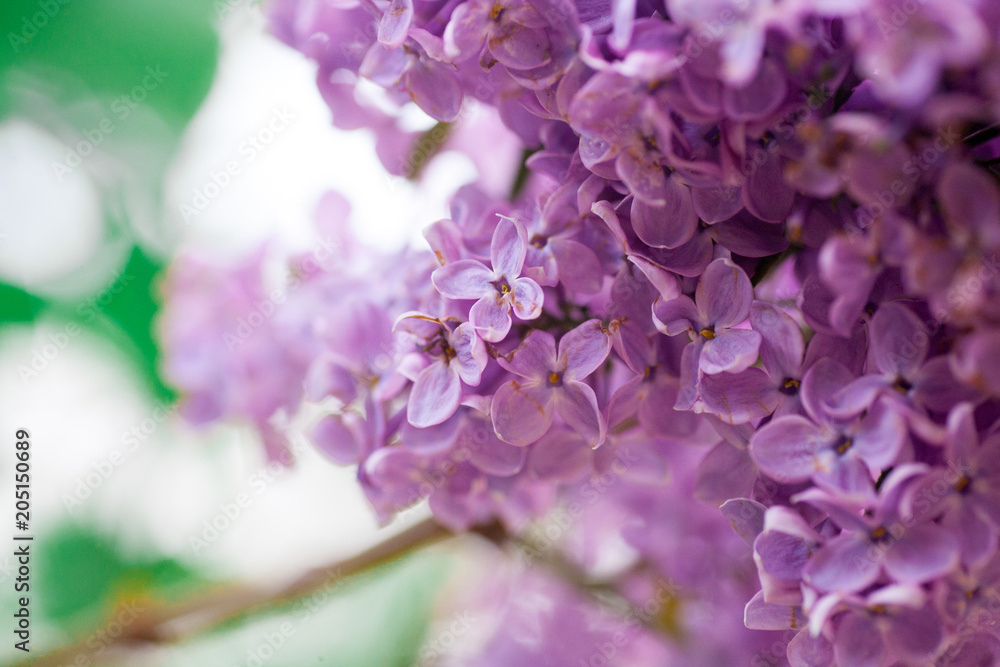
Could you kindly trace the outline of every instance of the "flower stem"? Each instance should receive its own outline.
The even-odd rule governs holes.
[[[224,586],[179,604],[148,604],[117,637],[109,637],[97,647],[85,642],[50,651],[33,660],[32,667],[54,667],[65,664],[76,664],[83,655],[91,661],[85,664],[116,664],[135,658],[138,653],[189,640],[260,615],[280,611],[289,604],[308,595],[323,591],[330,595],[352,577],[389,563],[416,551],[457,536],[429,518],[354,556],[307,572],[293,582],[275,590],[242,585]],[[614,587],[606,583],[592,581],[583,570],[553,549],[534,561],[541,568],[579,590],[595,603],[615,611],[628,610],[628,602]],[[484,538],[501,550],[524,549],[527,544],[496,523],[474,527],[469,532]],[[647,628],[657,632],[663,632],[655,623],[646,623]]]

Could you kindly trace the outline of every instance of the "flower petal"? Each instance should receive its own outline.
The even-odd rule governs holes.
[[[752,438],[750,444],[750,452],[754,460],[763,472],[777,481],[784,483],[800,482],[809,479],[817,470],[817,453],[826,447],[826,440],[822,431],[808,419],[797,415],[790,415],[775,419],[757,431]]]
[[[744,613],[744,625],[751,630],[784,630],[802,627],[807,622],[799,607],[771,604],[764,601],[763,592],[759,590],[747,604]]]
[[[691,239],[697,229],[698,219],[692,203],[690,190],[675,179],[671,178],[666,180],[660,198],[664,204],[655,205],[649,204],[637,198],[633,199],[631,207],[631,218],[634,230],[642,241],[651,247],[676,248]]]
[[[665,268],[638,254],[630,254],[627,259],[638,268],[642,274],[660,295],[662,299],[669,300],[680,296],[680,288],[677,277]],[[628,280],[635,281],[637,277],[626,274],[620,274],[615,286],[625,284]]]
[[[517,23],[511,22],[495,33],[487,41],[488,48],[497,61],[510,68],[517,70],[526,70],[546,64],[551,60],[550,52],[551,46],[545,30],[529,28]]]
[[[498,438],[510,444],[518,446],[526,446],[540,439],[549,429],[552,423],[552,391],[543,385],[530,382],[522,383],[511,381],[501,386],[494,396],[491,408],[494,429]]]
[[[446,122],[452,122],[458,118],[463,100],[463,93],[458,79],[448,65],[427,59],[416,62],[407,70],[405,77],[406,88],[415,104],[435,120]]]
[[[884,633],[884,637],[887,645],[894,655],[910,664],[933,664],[933,657],[943,638],[943,623],[933,604],[926,604],[922,609],[902,608],[889,615]]]
[[[965,401],[974,401],[978,398],[977,393],[973,388],[959,381],[952,372],[949,357],[945,354],[929,360],[923,364],[915,378],[916,400],[921,406],[936,412],[947,413],[958,403]]]
[[[780,581],[798,584],[802,576],[802,570],[812,554],[815,545],[798,536],[778,531],[765,531],[757,538],[754,544],[755,559],[760,569]]]
[[[556,391],[556,407],[563,420],[583,437],[585,442],[592,448],[596,448],[604,442],[606,435],[606,424],[599,408],[597,398],[592,388],[584,383],[572,380],[564,383],[562,391]]]
[[[885,567],[888,574],[900,583],[920,584],[940,577],[954,569],[959,563],[959,544],[950,532],[939,526],[927,524],[910,528],[896,541],[889,546],[885,555]]]
[[[735,446],[724,440],[713,446],[698,465],[695,480],[694,497],[704,503],[718,506],[734,496],[746,496],[751,493],[758,474],[746,450]]]
[[[527,248],[526,238],[528,234],[522,224],[509,217],[501,217],[491,241],[491,260],[496,277],[504,276],[510,281],[520,275]]]
[[[834,643],[834,651],[836,659],[836,664],[854,667],[880,667],[884,664],[886,653],[885,645],[879,630],[875,624],[865,617],[851,613],[843,618],[837,628]]]
[[[834,648],[827,639],[821,635],[814,638],[809,631],[804,628],[787,644],[786,655],[792,667],[825,667],[834,663]]]
[[[612,0],[611,4],[612,10],[611,14],[613,26],[609,42],[614,49],[624,51],[630,42],[635,19],[635,11],[637,0]]]
[[[392,0],[381,20],[378,30],[378,41],[389,47],[398,47],[405,41],[413,16],[413,0]]]
[[[747,210],[755,216],[768,222],[783,223],[791,212],[795,199],[795,191],[785,182],[783,165],[784,159],[778,154],[760,148],[754,155],[754,159],[742,191],[742,200]]]
[[[461,387],[458,374],[440,360],[431,364],[418,375],[411,391],[407,407],[407,418],[410,423],[418,427],[428,427],[442,422],[449,418],[457,409],[460,401]]]
[[[778,254],[785,250],[789,244],[784,225],[767,224],[752,215],[747,211],[740,211],[737,215],[727,220],[713,224],[707,230],[708,235],[720,245],[738,255],[757,258]]]
[[[663,167],[658,160],[644,154],[638,155],[638,151],[628,150],[621,153],[615,161],[616,173],[634,195],[648,204],[655,206],[666,206],[665,187],[666,180]]]
[[[522,320],[530,320],[535,319],[541,314],[544,300],[544,294],[542,289],[533,279],[523,277],[515,280],[511,284],[512,293],[510,299],[514,314]]]
[[[454,417],[432,426],[424,428],[419,428],[407,423],[402,424],[399,429],[400,440],[403,446],[424,456],[433,456],[450,452],[455,445],[462,425],[462,418]]]
[[[690,240],[678,247],[673,249],[657,248],[651,248],[642,251],[642,255],[657,265],[685,277],[699,277],[712,260],[714,245],[710,234],[694,234]],[[637,257],[638,253],[633,252],[629,258]]]
[[[422,339],[429,339],[439,334],[444,328],[444,324],[438,319],[416,311],[407,311],[399,316],[393,326],[392,332],[404,332]]]
[[[538,479],[553,482],[563,482],[575,480],[592,470],[593,453],[577,432],[562,426],[552,429],[531,448],[527,469]]]
[[[357,463],[361,457],[361,442],[354,432],[347,426],[339,415],[328,415],[320,420],[310,431],[309,438],[320,450],[335,462],[341,465],[351,465]]]
[[[497,292],[491,283],[494,279],[494,274],[485,265],[475,260],[466,259],[448,263],[432,272],[431,280],[436,289],[443,295],[452,299],[477,299],[485,295]]]
[[[862,376],[853,380],[833,395],[822,407],[824,413],[836,419],[849,419],[855,417],[870,408],[880,394],[891,387],[891,383],[883,375],[873,375]]]
[[[658,299],[653,303],[652,314],[654,323],[658,330],[667,335],[672,336],[693,330],[702,326],[701,318],[696,305],[689,297],[683,295],[671,300]]]
[[[610,352],[611,346],[611,338],[598,319],[591,319],[579,325],[564,335],[559,343],[558,361],[564,364],[564,380],[570,381],[585,378],[597,369],[605,360]]]
[[[509,300],[500,298],[498,293],[494,292],[479,299],[470,309],[469,320],[484,341],[494,343],[502,341],[509,331],[512,323],[510,311],[511,307]]]
[[[466,322],[459,325],[452,334],[450,344],[457,354],[450,363],[455,365],[455,370],[463,381],[470,386],[475,386],[479,384],[482,371],[486,368],[488,356],[483,342],[476,333],[472,323]]]
[[[522,377],[544,380],[549,373],[557,368],[556,351],[556,345],[554,337],[546,331],[533,328],[519,346],[507,354],[496,358],[498,364],[506,370]]]
[[[832,358],[821,358],[815,362],[803,376],[800,391],[803,406],[810,417],[818,423],[827,423],[831,420],[826,407],[831,398],[841,389],[855,378],[844,365]]]
[[[994,555],[998,537],[998,529],[988,520],[977,511],[973,503],[967,502],[960,504],[957,510],[946,515],[943,523],[957,535],[959,540],[962,561],[965,566],[976,566],[982,564]]]
[[[453,59],[464,60],[479,54],[485,39],[486,8],[470,3],[460,3],[453,11],[443,35],[444,46],[446,55]]]
[[[765,506],[753,500],[745,498],[736,498],[728,500],[720,506],[720,510],[735,531],[748,545],[752,546],[754,541],[763,529]]]
[[[328,396],[333,396],[344,403],[351,403],[357,396],[356,380],[353,375],[329,354],[325,354],[317,359],[312,363],[304,380],[305,395],[312,401],[320,401]]]
[[[972,635],[966,639],[959,639],[948,651],[952,658],[947,667],[982,667],[986,665],[993,665],[1000,664],[1000,639],[991,634],[982,632]]]
[[[841,592],[858,592],[876,581],[881,571],[882,555],[879,549],[869,541],[854,533],[845,533],[832,540],[815,552],[802,571],[805,582],[822,591]]]
[[[697,415],[690,412],[669,409],[676,404],[679,391],[679,381],[662,373],[658,373],[657,378],[652,383],[644,381],[645,391],[640,393],[638,411],[639,423],[649,435],[664,435],[676,441],[683,439],[695,433],[702,422]]]
[[[684,346],[681,354],[679,382],[677,397],[674,406],[674,410],[692,410],[698,398],[698,387],[700,376],[698,365],[702,347],[701,338]]]
[[[968,335],[959,341],[953,354],[949,356],[955,376],[982,392],[996,396],[1000,394],[1000,364],[994,363],[1000,356],[1000,334],[995,331],[981,331]]]
[[[753,297],[753,288],[745,272],[728,259],[720,258],[711,262],[705,270],[697,286],[695,300],[703,321],[721,328],[736,325],[748,317]]]
[[[909,375],[915,372],[923,362],[928,353],[929,343],[928,331],[921,321],[912,311],[898,303],[883,303],[872,318],[870,326],[870,345],[872,358],[877,368],[884,373],[903,375]]]
[[[500,440],[491,429],[483,428],[481,436],[477,430],[475,438],[469,445],[469,462],[479,470],[489,475],[504,477],[508,477],[516,474],[522,470],[527,459],[528,452],[526,448],[511,445]]]
[[[880,401],[869,412],[862,421],[860,430],[858,430],[853,439],[852,451],[859,456],[872,468],[876,470],[886,469],[894,464],[906,440],[907,433],[905,420],[893,406]]]
[[[730,373],[737,373],[747,369],[757,361],[761,337],[757,332],[744,329],[727,329],[716,332],[715,338],[706,341],[700,358],[699,367],[703,373],[711,375],[725,372]]]
[[[709,412],[728,424],[740,424],[759,419],[773,412],[782,397],[773,380],[760,368],[749,368],[741,372],[702,376],[699,387],[700,400],[697,406],[697,412]]]
[[[723,106],[728,115],[737,120],[754,120],[763,118],[777,109],[783,100],[787,91],[787,84],[784,73],[772,60],[762,59],[753,77],[742,86],[727,86],[723,93]]]
[[[731,218],[743,208],[741,197],[741,188],[737,186],[730,186],[721,183],[708,187],[692,187],[692,201],[696,214],[709,225]]]
[[[762,341],[760,351],[761,359],[766,369],[779,381],[788,378],[801,379],[800,369],[805,347],[802,332],[797,323],[782,310],[766,302],[754,301],[750,311],[750,322],[754,330],[761,334]]]
[[[592,294],[599,291],[603,282],[604,272],[597,256],[591,248],[578,241],[570,239],[553,239],[550,243],[558,269],[559,281],[569,289],[586,294]]]

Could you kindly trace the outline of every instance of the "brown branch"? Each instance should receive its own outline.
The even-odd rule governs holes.
[[[29,663],[37,667],[54,667],[67,664],[118,664],[116,659],[125,659],[130,652],[156,645],[177,643],[253,616],[275,611],[310,594],[331,594],[355,576],[396,560],[414,551],[456,536],[429,518],[390,538],[350,558],[307,572],[291,583],[277,590],[239,585],[222,587],[179,604],[147,604],[116,638],[102,635],[102,641],[95,646],[88,640],[43,654]],[[580,567],[552,548],[545,550],[544,557],[533,557],[531,561],[579,590],[596,603],[624,614],[631,608],[628,600],[610,583],[592,580]],[[470,532],[483,538],[509,555],[513,549],[529,554],[533,550],[530,544],[507,532],[500,523],[474,527]],[[648,629],[662,633],[664,629],[648,619],[640,619]],[[90,661],[79,661],[83,655]]]
[[[83,664],[102,664],[98,659],[98,647],[102,656],[139,645],[171,643],[209,632],[222,626],[277,609],[310,593],[338,588],[354,575],[391,562],[413,551],[452,537],[453,533],[431,520],[427,519],[376,545],[346,560],[312,570],[277,591],[241,585],[222,587],[179,604],[169,605],[149,605],[115,638],[108,637],[97,647],[88,646],[86,642],[49,652],[30,662],[32,666],[45,667],[76,663],[80,656],[86,656],[91,661]]]
[[[678,639],[678,629],[663,621],[669,621],[666,615],[662,617],[648,614],[637,613],[633,602],[629,600],[614,582],[594,578],[576,563],[564,556],[555,545],[541,550],[521,536],[507,533],[501,524],[497,522],[484,526],[473,527],[470,532],[480,536],[511,557],[516,558],[518,553],[528,558],[528,562],[573,587],[593,603],[625,618],[633,619],[647,630],[673,641]],[[634,573],[648,569],[648,563],[642,562],[630,571]]]

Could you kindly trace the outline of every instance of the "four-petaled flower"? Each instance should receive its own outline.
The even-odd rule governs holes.
[[[481,63],[489,67],[494,60],[516,70],[525,70],[543,66],[551,60],[551,43],[545,27],[547,23],[531,2],[502,2],[491,0],[474,0],[457,5],[443,35],[445,52],[448,56],[460,61],[481,53],[485,41],[486,51],[482,53]]]
[[[410,333],[420,340],[419,351],[421,355],[434,359],[412,378],[414,383],[407,404],[407,420],[416,427],[429,427],[445,421],[457,410],[461,397],[461,381],[473,386],[478,385],[487,361],[486,347],[468,322],[460,324],[453,330],[443,321],[417,312],[406,312],[397,319],[394,330]]]
[[[861,592],[884,576],[900,584],[920,585],[946,575],[959,564],[959,544],[953,535],[942,526],[930,522],[918,523],[902,509],[900,502],[907,487],[915,477],[926,470],[926,465],[916,463],[898,465],[885,477],[874,503],[865,503],[864,511],[841,495],[813,487],[793,497],[793,501],[805,502],[827,512],[833,522],[842,528],[843,532],[829,540],[812,555],[802,571],[804,582],[819,591],[844,594]]]
[[[597,447],[604,441],[607,428],[593,389],[581,380],[600,367],[610,353],[611,337],[596,318],[580,325],[563,336],[557,349],[555,339],[550,333],[540,330],[531,331],[521,345],[510,353],[496,359],[502,367],[524,379],[513,380],[500,387],[494,396],[491,410],[496,434],[502,441],[523,446],[538,441],[551,427],[554,409],[567,424],[580,433],[591,447]]]
[[[469,320],[482,339],[489,342],[499,342],[508,334],[512,323],[511,310],[522,320],[535,319],[541,314],[544,293],[535,281],[526,277],[520,277],[527,249],[526,232],[523,226],[515,220],[503,217],[493,235],[491,246],[492,270],[477,260],[466,259],[451,262],[434,271],[432,281],[437,290],[446,297],[453,299],[479,299],[471,308]]]
[[[694,300],[685,295],[666,301],[657,300],[653,305],[653,319],[656,326],[662,333],[672,336],[685,332],[690,334],[692,341],[684,350],[681,362],[682,388],[675,409],[691,409],[697,397],[696,387],[701,374],[737,373],[747,369],[757,361],[761,338],[759,332],[735,327],[748,318],[753,297],[753,287],[745,272],[728,258],[718,258],[710,263],[698,283]]]

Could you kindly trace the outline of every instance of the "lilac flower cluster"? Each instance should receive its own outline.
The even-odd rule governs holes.
[[[179,264],[172,269],[164,324],[169,373],[201,418],[248,418],[274,442],[291,416],[320,407],[310,438],[337,463],[358,465],[358,480],[382,521],[425,497],[438,521],[459,531],[497,521],[515,537],[546,515],[576,507],[559,537],[558,552],[591,573],[607,572],[623,594],[667,579],[681,587],[671,598],[668,647],[655,664],[1000,665],[1000,170],[1000,10],[977,0],[760,0],[363,0],[277,0],[270,6],[274,33],[317,63],[319,88],[338,128],[371,128],[386,169],[418,180],[435,130],[465,122],[465,108],[487,105],[497,132],[514,132],[527,151],[524,166],[507,198],[474,184],[456,191],[450,217],[425,228],[429,251],[386,257],[347,247],[334,265],[304,277],[261,331],[235,349],[222,349],[227,326],[263,289],[259,272]],[[440,124],[426,136],[407,130],[397,116],[357,94],[361,78],[376,83],[399,105],[415,104]],[[537,655],[582,633],[550,620],[511,655]],[[721,641],[714,633],[737,617],[750,629],[786,632],[777,652],[774,634],[732,631]],[[485,140],[450,146],[486,163],[492,146]],[[749,546],[715,527],[725,524],[716,507]]]

